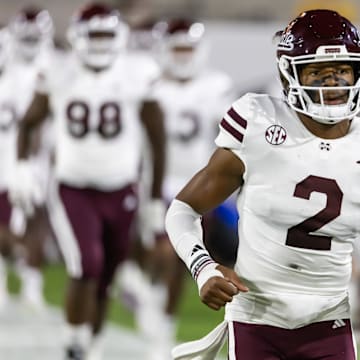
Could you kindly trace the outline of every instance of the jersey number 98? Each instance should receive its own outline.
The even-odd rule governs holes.
[[[84,101],[73,101],[67,106],[66,113],[68,121],[67,127],[70,134],[76,138],[83,138],[90,132],[96,131],[102,138],[109,139],[116,137],[121,131],[121,125],[120,106],[115,102],[105,102],[99,107],[97,116],[98,120],[96,127],[93,130],[90,125],[90,108]]]

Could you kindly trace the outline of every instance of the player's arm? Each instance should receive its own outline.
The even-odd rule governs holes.
[[[163,113],[158,103],[152,100],[144,101],[141,111],[141,118],[147,133],[148,141],[151,148],[152,156],[151,155],[152,163],[152,178],[151,197],[152,199],[148,205],[150,207],[152,215],[152,220],[155,233],[164,233],[165,205],[162,198],[162,191],[165,168],[165,133]]]
[[[25,115],[19,124],[18,131],[17,151],[19,159],[26,159],[29,155],[30,150],[31,146],[31,140],[34,132],[46,118],[49,113],[49,102],[48,95],[45,94],[35,93],[34,97]]]
[[[151,148],[153,161],[153,180],[151,192],[153,198],[162,198],[162,185],[165,168],[165,133],[163,116],[163,112],[157,102],[153,101],[144,101],[141,111],[141,118],[145,127]]]
[[[216,207],[229,197],[232,193],[242,185],[242,178],[245,168],[243,162],[228,149],[218,148],[214,153],[210,159],[206,167],[199,171],[180,192],[177,196],[176,199],[186,203],[192,207],[196,212],[202,215],[206,212]]]
[[[200,220],[202,215],[221,203],[242,185],[242,177],[245,170],[244,164],[232,151],[221,148],[215,151],[206,167],[196,174],[177,196],[169,208],[166,218],[166,228],[172,243],[179,256],[184,261],[198,285],[201,300],[211,308],[218,310],[222,306],[231,301],[233,296],[239,292],[248,290],[241,281],[233,270],[217,264],[210,256],[203,244]]]
[[[19,123],[17,144],[18,160],[13,170],[12,179],[9,185],[8,191],[10,200],[13,204],[22,208],[28,216],[33,216],[35,209],[35,207],[43,203],[43,190],[40,183],[34,179],[31,162],[27,160],[31,152],[32,137],[36,128],[45,120],[49,110],[48,96],[36,93],[30,106],[24,117]]]

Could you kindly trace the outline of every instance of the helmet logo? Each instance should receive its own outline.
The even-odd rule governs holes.
[[[294,43],[293,43],[295,38],[293,34],[289,33],[284,33],[282,36],[278,45],[278,50],[281,50],[290,51],[294,49]]]
[[[267,129],[265,133],[265,138],[267,142],[273,145],[279,145],[283,143],[286,139],[287,136],[286,131],[282,126],[277,125],[273,125],[268,128]]]
[[[325,53],[328,54],[340,53],[342,51],[338,48],[327,48],[326,50],[325,48]]]

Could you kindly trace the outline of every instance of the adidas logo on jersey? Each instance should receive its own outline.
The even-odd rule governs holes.
[[[340,319],[336,320],[335,320],[332,326],[332,329],[336,329],[342,327],[346,325],[344,321]]]
[[[191,256],[195,254],[196,252],[200,250],[204,250],[204,248],[203,248],[199,245],[195,245],[193,249],[192,248]]]

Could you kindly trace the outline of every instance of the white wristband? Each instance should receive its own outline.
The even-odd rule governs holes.
[[[223,274],[218,270],[215,268],[220,264],[216,263],[210,263],[210,264],[204,267],[199,274],[196,281],[197,283],[199,294],[203,286],[210,278],[215,277],[220,277],[224,278]]]
[[[199,290],[210,277],[217,276],[223,277],[222,273],[214,268],[219,265],[212,259],[202,240],[202,236],[201,215],[195,211],[187,204],[179,200],[175,199],[171,204],[167,213],[166,220],[166,228],[171,242],[179,256],[185,263],[195,281],[197,282]]]
[[[157,199],[153,198],[155,199],[151,199],[147,205],[148,206],[147,211],[147,217],[148,215],[150,220],[151,218],[152,226],[153,230],[157,233],[161,233],[165,232],[165,223],[166,205],[163,199]]]

